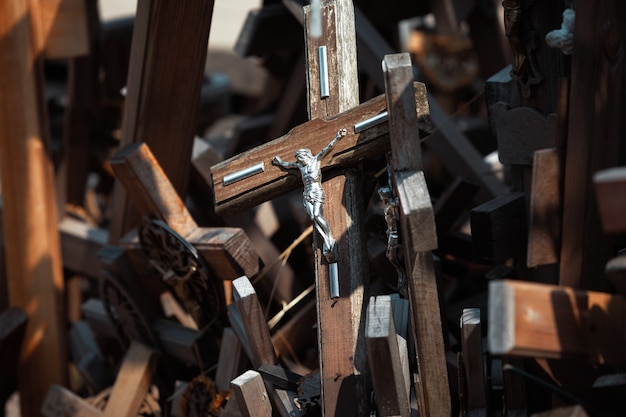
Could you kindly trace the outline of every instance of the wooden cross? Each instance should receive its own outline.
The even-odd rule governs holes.
[[[387,55],[383,61],[383,70],[385,82],[391,146],[392,180],[394,189],[399,200],[401,228],[405,258],[405,270],[409,273],[407,286],[413,319],[412,323],[416,342],[416,352],[420,381],[417,395],[420,413],[431,416],[451,416],[451,407],[449,386],[438,292],[432,255],[431,251],[437,248],[437,237],[433,209],[422,169],[421,152],[413,99],[413,75],[411,59],[408,53]]]
[[[216,213],[223,214],[244,210],[301,186],[300,175],[283,171],[270,163],[275,155],[290,161],[295,149],[308,148],[317,153],[342,129],[347,129],[347,135],[338,142],[322,165],[325,180],[323,187],[328,197],[325,208],[327,219],[337,241],[337,255],[340,286],[340,299],[330,299],[328,267],[316,250],[316,265],[320,367],[322,386],[322,407],[324,415],[366,415],[369,411],[368,365],[364,346],[359,340],[365,328],[361,318],[367,277],[364,241],[359,225],[363,212],[359,175],[354,171],[348,171],[328,179],[329,168],[350,167],[367,158],[383,154],[390,149],[386,134],[388,129],[381,115],[385,109],[384,97],[380,96],[358,106],[355,50],[354,16],[351,2],[338,1],[325,4],[322,10],[323,32],[320,38],[307,37],[308,88],[310,101],[309,113],[312,120],[295,128],[284,136],[218,164],[211,169]],[[320,73],[318,54],[321,46],[326,47],[328,73]],[[330,95],[322,100],[320,85],[321,80],[328,83]],[[362,122],[371,122],[375,126],[361,130]],[[425,109],[424,93],[417,108]],[[310,8],[305,6],[305,23],[310,12]],[[241,181],[229,182],[233,175]],[[422,127],[426,119],[422,118]]]
[[[208,296],[214,295],[218,298],[214,300],[223,307],[225,303],[223,289],[216,285],[213,279],[231,280],[243,274],[255,274],[259,267],[259,258],[244,232],[238,228],[199,228],[165,174],[145,143],[127,145],[119,150],[110,161],[118,179],[123,185],[133,200],[138,211],[143,215],[161,220],[179,236],[179,243],[189,242],[197,251],[198,256],[205,260],[214,277],[208,277],[206,284],[209,291]],[[179,288],[181,296],[200,328],[216,317],[206,317],[195,311],[197,303],[202,303],[201,299],[195,300],[184,295],[186,290]],[[134,244],[131,239],[128,245]],[[220,307],[217,303],[214,307]]]

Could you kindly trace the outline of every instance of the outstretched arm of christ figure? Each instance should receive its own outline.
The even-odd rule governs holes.
[[[344,127],[343,129],[339,130],[336,135],[334,139],[325,147],[318,153],[317,158],[319,160],[321,160],[335,145],[338,140],[347,135],[347,131]]]

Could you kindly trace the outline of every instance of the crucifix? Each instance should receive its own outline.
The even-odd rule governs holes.
[[[331,298],[335,298],[339,297],[339,286],[337,268],[337,261],[335,249],[335,240],[332,235],[330,227],[324,216],[323,207],[325,200],[325,195],[322,185],[321,162],[322,160],[334,146],[336,142],[347,134],[347,130],[344,128],[337,132],[336,137],[318,153],[314,157],[310,149],[306,148],[302,148],[295,151],[296,162],[286,162],[277,156],[271,160],[274,164],[287,169],[296,168],[300,170],[302,180],[304,184],[303,201],[303,205],[315,228],[323,240],[323,254],[329,264],[330,284],[330,294]]]
[[[382,95],[360,105],[354,95],[358,92],[355,53],[354,15],[351,2],[326,2],[322,9],[323,30],[320,38],[307,37],[308,86],[310,121],[296,127],[281,137],[213,166],[211,172],[215,210],[218,215],[231,214],[248,209],[301,186],[302,177],[272,164],[273,158],[290,159],[296,150],[302,148],[323,149],[339,130],[346,129],[346,135],[337,142],[321,164],[321,169],[325,176],[323,187],[327,196],[324,214],[335,239],[340,294],[340,298],[331,298],[329,272],[326,259],[316,250],[316,276],[319,348],[323,414],[348,416],[367,415],[370,410],[367,359],[362,336],[364,331],[363,302],[367,294],[367,264],[363,228],[359,227],[363,214],[362,183],[358,172],[349,168],[366,159],[385,154],[389,149],[386,103]],[[422,131],[430,132],[429,114],[424,84],[415,84],[416,118]],[[311,8],[305,7],[305,21]],[[337,168],[345,168],[343,172],[336,174]]]

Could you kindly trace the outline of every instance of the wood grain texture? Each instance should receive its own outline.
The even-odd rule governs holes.
[[[624,300],[622,296],[599,292],[585,291],[569,287],[508,280],[490,281],[489,290],[489,351],[495,355],[530,356],[545,358],[587,358],[593,362],[601,364],[621,363],[624,359],[624,338],[613,335],[623,335],[624,317]]]
[[[136,416],[143,401],[152,383],[152,370],[154,365],[155,355],[155,351],[138,342],[133,341],[125,355],[122,365],[118,373],[107,402],[103,415],[105,417],[132,417]]]
[[[122,147],[111,157],[109,161],[117,179],[123,186],[136,209],[140,215],[153,217],[162,220],[182,236],[186,236],[198,227],[181,198],[147,143],[142,142],[138,143],[132,143]]]
[[[335,166],[350,167],[372,156],[383,154],[390,149],[387,124],[383,123],[358,133],[354,133],[354,125],[383,112],[386,108],[384,95],[380,95],[353,109],[347,109],[340,114],[322,115],[292,129],[286,134],[265,144],[230,158],[210,168],[215,210],[219,214],[230,214],[251,208],[263,202],[298,188],[301,184],[300,176],[272,165],[272,158],[277,155],[286,160],[292,160],[294,150],[301,148],[308,148],[317,153],[336,135],[338,130],[346,127],[348,134],[338,142],[322,163],[323,172]],[[422,131],[430,132],[428,110],[428,106],[421,93],[426,90],[423,84],[416,82],[416,106]],[[227,185],[223,183],[223,177],[259,163],[264,163],[265,171],[240,181]]]
[[[534,157],[529,212],[528,242],[526,266],[531,267],[556,263],[559,259],[559,254],[561,233],[562,205],[562,163],[561,152],[555,148],[536,151]]]
[[[572,58],[572,73],[570,89],[568,133],[565,158],[562,243],[561,248],[559,284],[594,290],[603,290],[606,284],[602,279],[602,271],[611,254],[610,242],[603,234],[597,209],[593,196],[592,175],[597,171],[618,165],[619,147],[623,133],[621,122],[623,111],[624,61],[622,44],[618,41],[626,14],[620,0],[601,2],[585,0],[576,5],[576,24],[574,30],[574,52]],[[608,90],[603,86],[611,86]]]
[[[122,135],[121,146],[142,141],[147,143],[180,197],[185,196],[190,172],[191,157],[200,100],[214,1],[196,0],[177,3],[161,0],[146,0],[137,3],[127,83],[127,91],[122,122]],[[129,230],[140,222],[126,194],[118,184],[114,190],[113,199],[114,215],[110,229],[110,242],[115,243]]]
[[[248,277],[244,276],[233,280],[233,293],[234,303],[241,316],[242,322],[251,351],[253,365],[257,368],[263,364],[275,364],[278,362],[272,342],[271,336],[265,319],[263,310],[260,304],[255,291]]]
[[[21,394],[21,410],[23,415],[37,415],[51,384],[65,385],[67,380],[67,353],[63,309],[64,286],[59,235],[53,164],[47,146],[44,100],[41,89],[41,72],[40,51],[35,47],[29,15],[35,13],[24,0],[8,0],[0,2],[0,119],[0,171],[3,205],[2,211],[9,306],[21,307],[29,318],[19,363],[19,390]]]
[[[35,26],[35,35],[38,39],[38,43],[42,46],[47,59],[63,59],[86,55],[90,52],[90,48],[86,8],[86,2],[82,0],[36,0],[33,4],[38,7],[34,10],[33,20],[38,22]]]
[[[400,416],[407,417],[411,415],[411,410],[405,382],[403,366],[395,327],[391,300],[390,296],[371,297],[367,310],[365,338],[377,407],[380,416]]]
[[[256,275],[260,268],[260,258],[247,235],[241,228],[233,227],[224,227],[220,228],[199,228],[195,230],[185,238],[192,243],[199,253],[206,261],[216,276],[223,280],[233,280],[243,275],[250,276]]]
[[[232,380],[231,385],[236,400],[239,406],[242,417],[272,417],[272,408],[270,403],[269,396],[266,390],[261,374],[253,370],[249,370]]]

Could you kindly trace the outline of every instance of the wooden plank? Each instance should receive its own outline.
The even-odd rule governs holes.
[[[233,294],[234,302],[241,316],[248,341],[252,349],[253,359],[253,365],[257,368],[265,363],[274,364],[279,363],[272,344],[271,338],[264,315],[263,310],[259,302],[251,282],[245,275],[241,277],[233,280]]]
[[[138,212],[143,216],[150,215],[164,221],[182,236],[186,236],[198,227],[171,181],[158,161],[147,143],[140,142],[121,147],[109,160],[117,179],[121,182]]]
[[[148,144],[180,197],[185,196],[189,177],[193,141],[196,131],[197,111],[199,107],[214,1],[196,0],[178,4],[162,0],[148,0],[138,2],[135,18],[127,84],[128,90],[125,102],[122,123],[122,138],[120,146],[143,141]],[[115,213],[110,228],[109,242],[115,243],[127,232],[138,223],[138,218],[124,190],[117,184],[113,194],[112,208]],[[171,111],[175,108],[186,111]],[[184,73],[184,80],[179,77]]]
[[[241,342],[249,347],[252,363],[256,369],[265,364],[276,365],[278,361],[260,303],[252,284],[245,275],[233,281],[233,294],[234,304],[241,317],[241,326],[244,334],[240,335]],[[278,388],[269,383],[265,382],[265,388],[274,409],[281,417],[291,417],[304,415],[304,412],[296,408],[294,401],[294,393],[290,393],[283,389]],[[236,332],[238,325],[233,324]]]
[[[266,390],[261,374],[253,370],[249,370],[232,380],[231,385],[242,416],[245,417],[272,417],[272,408],[269,400],[269,396]]]
[[[90,50],[86,9],[87,5],[84,0],[36,0],[33,4],[34,9],[33,20],[35,20],[35,34],[37,41],[43,48],[47,59],[64,59],[88,54]]]
[[[9,305],[22,308],[29,318],[19,364],[19,388],[22,415],[37,415],[51,384],[65,385],[67,378],[67,353],[63,309],[64,284],[59,239],[53,163],[49,152],[44,101],[40,91],[41,56],[32,37],[32,29],[28,16],[36,12],[25,0],[0,1],[0,45],[2,70],[0,74],[0,138],[0,171],[3,206],[2,212],[7,276]]]
[[[389,296],[370,297],[367,313],[365,337],[377,408],[380,416],[400,416],[407,417],[411,415],[411,410],[406,388],[403,368],[394,321],[391,300]]]
[[[598,171],[593,174],[593,182],[602,228],[605,233],[612,234],[622,233],[626,231],[626,217],[624,214],[626,207],[626,167],[615,167]]]
[[[243,354],[241,343],[233,329],[231,327],[227,327],[223,330],[219,358],[215,375],[215,384],[220,391],[229,389],[231,381],[243,372],[245,364],[247,358]]]
[[[54,384],[49,387],[49,389],[41,409],[41,414],[46,417],[103,417],[103,412],[90,404],[73,392],[59,385]]]
[[[534,157],[531,190],[529,212],[528,243],[526,264],[529,268],[558,262],[561,232],[562,183],[561,162],[561,152],[554,148],[537,151]]]
[[[485,372],[481,322],[480,319],[480,309],[474,308],[467,308],[463,310],[460,322],[461,332],[461,350],[463,361],[465,379],[466,383],[465,410],[468,416],[479,417],[486,417],[488,410],[487,383]]]
[[[621,0],[603,2],[584,1],[576,6],[576,24],[574,30],[574,51],[572,57],[571,83],[570,87],[568,133],[565,159],[562,239],[559,284],[594,290],[603,290],[606,284],[601,278],[603,269],[611,254],[611,245],[607,236],[603,235],[596,204],[592,197],[592,176],[595,172],[618,165],[619,151],[623,129],[620,124],[623,99],[621,94],[624,84],[624,59],[618,52],[620,47],[613,40],[619,39],[619,25],[626,17]],[[599,94],[604,85],[612,86],[605,93]]]
[[[117,376],[102,417],[135,417],[152,383],[154,362],[156,358],[153,350],[138,342],[133,341],[125,357]]]
[[[438,291],[433,261],[432,250],[437,248],[437,235],[432,204],[421,166],[421,154],[417,148],[419,142],[419,134],[415,127],[417,120],[411,115],[410,104],[406,99],[412,92],[412,65],[409,53],[385,55],[383,67],[388,108],[395,110],[389,112],[390,130],[390,138],[392,150],[392,177],[394,189],[399,200],[400,210],[400,220],[405,258],[405,270],[410,272],[407,285],[413,320],[413,332],[416,342],[416,353],[420,383],[417,388],[419,409],[424,411],[427,415],[449,415],[451,411],[451,402]],[[412,146],[405,142],[413,142]]]
[[[601,364],[621,363],[624,359],[624,341],[622,337],[614,338],[615,334],[623,334],[624,318],[624,300],[622,296],[599,292],[585,291],[569,287],[508,280],[490,281],[489,288],[489,351],[495,355],[530,356],[544,358],[587,358],[593,362]]]

